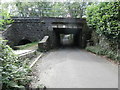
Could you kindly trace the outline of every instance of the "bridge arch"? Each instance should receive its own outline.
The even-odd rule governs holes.
[[[25,45],[26,44],[31,43],[31,41],[27,39],[23,39],[19,41],[18,44],[19,45]]]

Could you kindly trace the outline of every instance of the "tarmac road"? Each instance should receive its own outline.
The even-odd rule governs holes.
[[[44,85],[48,88],[118,88],[118,66],[115,64],[111,62],[100,56],[96,56],[96,55],[86,51],[75,48],[72,49],[68,48],[63,48],[65,49],[61,49],[53,51],[52,51],[47,54],[41,59],[37,62],[37,63],[33,68],[34,74],[36,75],[36,79],[34,79],[32,83],[32,87],[38,87],[36,86],[42,84]]]

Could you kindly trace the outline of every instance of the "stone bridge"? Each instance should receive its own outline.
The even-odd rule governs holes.
[[[48,36],[50,37],[49,44],[51,48],[56,47],[60,45],[60,34],[73,34],[74,40],[74,44],[81,48],[84,48],[86,46],[87,40],[88,40],[90,35],[88,35],[89,33],[89,29],[86,22],[86,19],[78,18],[72,18],[50,17],[12,17],[12,18],[14,21],[10,27],[3,33],[4,38],[8,40],[9,41],[8,44],[12,46],[19,45],[20,45],[31,42],[40,41],[44,36]]]

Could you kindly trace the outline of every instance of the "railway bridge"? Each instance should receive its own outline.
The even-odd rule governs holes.
[[[14,21],[10,27],[3,33],[4,38],[8,40],[9,41],[8,44],[12,46],[25,44],[28,43],[32,42],[39,41],[45,36],[49,36],[50,37],[49,44],[51,48],[52,48],[56,47],[60,45],[60,35],[62,34],[64,35],[69,34],[73,34],[73,37],[74,45],[76,45],[81,48],[84,48],[86,45],[87,40],[88,40],[90,35],[88,35],[89,33],[89,29],[86,22],[86,19],[80,18],[70,18],[52,17],[12,17],[12,18]]]

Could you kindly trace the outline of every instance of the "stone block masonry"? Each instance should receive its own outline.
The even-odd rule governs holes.
[[[76,30],[81,30],[81,34],[75,34],[78,35],[82,35],[80,36],[81,37],[77,36],[78,40],[80,37],[80,41],[79,39],[81,45],[80,46],[84,47],[86,43],[85,42],[86,40],[85,36],[86,38],[85,33],[89,30],[86,30],[87,27],[86,20],[81,18],[64,18],[48,17],[12,17],[12,18],[14,21],[10,27],[3,33],[4,38],[8,40],[8,44],[11,46],[15,46],[21,44],[20,42],[22,41],[27,42],[31,42],[40,41],[42,40],[44,36],[49,36],[49,44],[50,48],[58,47],[57,46],[58,41],[60,41],[58,37],[61,33],[61,32],[57,31],[60,30],[62,31],[62,33],[67,32],[67,33],[71,33],[71,30],[68,29],[71,27],[61,28],[60,25],[64,26],[63,25],[69,26],[68,25],[73,25],[77,27],[78,26],[81,28],[77,28],[74,32],[74,28],[73,30],[73,34]],[[58,27],[54,29],[54,26]]]

